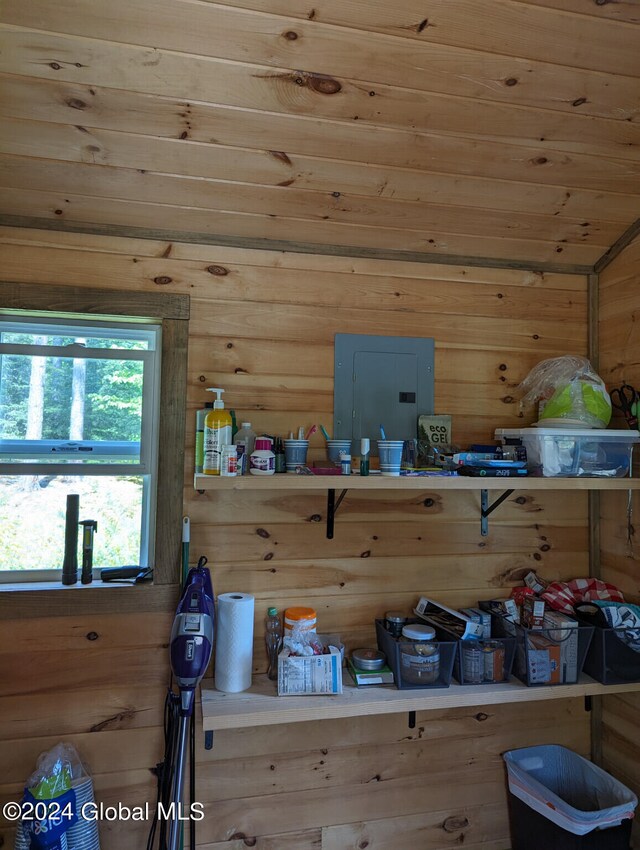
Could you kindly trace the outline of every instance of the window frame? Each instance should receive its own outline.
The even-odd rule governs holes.
[[[154,535],[154,585],[176,584],[179,577],[184,476],[185,417],[186,407],[188,326],[190,310],[190,297],[173,293],[143,292],[75,286],[24,283],[0,280],[0,311],[4,314],[38,313],[76,320],[82,314],[99,316],[101,320],[118,322],[127,317],[146,319],[161,324],[160,371],[157,465]],[[17,582],[23,590],[28,590],[28,582]],[[16,585],[2,587],[6,591]],[[45,593],[59,593],[56,589]]]

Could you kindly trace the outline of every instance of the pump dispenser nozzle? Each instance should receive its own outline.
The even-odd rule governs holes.
[[[207,391],[213,392],[217,393],[217,398],[214,402],[213,409],[224,409],[224,403],[221,398],[221,394],[225,391],[220,388],[207,388]]]

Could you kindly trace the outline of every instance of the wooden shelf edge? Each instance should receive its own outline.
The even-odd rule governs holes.
[[[447,490],[568,490],[572,491],[607,490],[619,491],[640,489],[640,478],[613,478],[609,479],[593,477],[555,478],[526,477],[521,479],[515,478],[468,478],[455,476],[447,477],[385,477],[375,474],[362,479],[359,475],[345,476],[321,476],[282,474],[266,477],[243,476],[237,477],[224,477],[195,474],[194,479],[194,489],[201,491],[254,490],[305,490],[326,491],[331,489],[340,490],[428,490],[432,491]]]
[[[583,675],[578,683],[570,685],[528,687],[514,679],[507,683],[492,685],[464,686],[453,683],[449,688],[425,690],[400,690],[390,687],[358,687],[343,683],[344,691],[342,695],[277,697],[276,684],[263,676],[254,677],[253,688],[238,694],[226,694],[213,689],[201,688],[203,731],[210,731],[274,725],[296,722],[463,707],[471,707],[510,703],[538,701],[640,691],[640,682],[605,685]]]

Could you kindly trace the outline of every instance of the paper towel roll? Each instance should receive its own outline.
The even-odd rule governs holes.
[[[254,596],[244,593],[225,593],[217,596],[217,614],[214,686],[220,691],[234,693],[243,691],[251,687],[254,611]]]

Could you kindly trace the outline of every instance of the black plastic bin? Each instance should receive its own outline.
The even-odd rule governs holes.
[[[558,745],[545,745],[514,750],[504,754],[508,775],[509,791],[508,800],[512,850],[629,850],[632,821],[638,798],[629,789],[602,769],[571,750]]]
[[[632,819],[627,819],[619,826],[601,830],[596,830],[585,835],[575,835],[563,829],[531,809],[523,802],[509,792],[508,797],[508,806],[511,836],[512,850],[629,850],[632,825]]]
[[[393,637],[385,627],[383,620],[375,620],[378,647],[386,656],[388,665],[393,669],[395,684],[398,689],[417,689],[446,688],[450,686],[454,661],[457,645],[455,641],[438,641],[440,655],[439,676],[436,682],[429,684],[418,684],[409,682],[403,677],[402,656],[403,647],[409,647],[412,642]],[[411,623],[422,623],[421,620],[416,619],[407,621]]]

